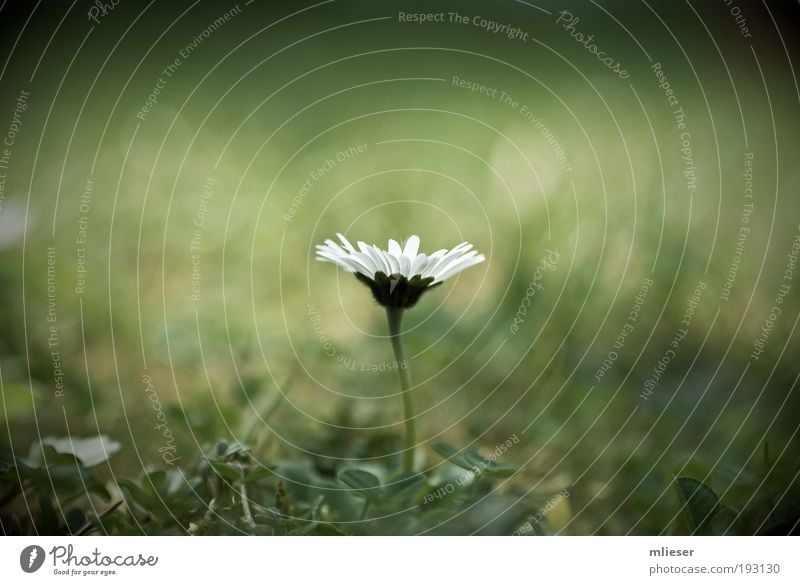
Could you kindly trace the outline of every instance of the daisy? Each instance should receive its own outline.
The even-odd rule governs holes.
[[[416,235],[410,236],[403,247],[393,239],[388,240],[388,250],[382,250],[374,245],[370,246],[361,241],[357,242],[358,250],[341,234],[337,234],[341,241],[341,245],[328,238],[323,245],[317,245],[317,260],[333,263],[354,274],[362,282],[369,286],[376,301],[385,307],[411,308],[424,292],[440,284],[448,278],[472,266],[484,261],[485,257],[474,250],[471,244],[464,242],[449,250],[442,248],[429,255],[418,253],[420,240]]]
[[[429,255],[418,253],[420,241],[418,236],[412,234],[402,248],[397,241],[390,239],[386,250],[357,241],[358,250],[341,234],[337,234],[341,245],[328,238],[323,245],[317,245],[317,260],[333,263],[354,274],[358,279],[369,287],[376,301],[386,309],[390,336],[398,367],[405,415],[405,433],[404,472],[413,473],[416,436],[413,405],[410,391],[412,387],[410,370],[402,340],[401,321],[404,310],[415,305],[423,293],[469,267],[484,261],[485,257],[474,250],[471,244],[464,242],[449,250],[445,249],[438,250]]]

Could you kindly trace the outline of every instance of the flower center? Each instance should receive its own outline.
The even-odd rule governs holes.
[[[397,273],[388,276],[383,272],[376,272],[372,279],[360,273],[355,273],[356,278],[369,287],[376,301],[385,307],[409,308],[415,305],[423,293],[441,283],[433,284],[434,277],[422,278],[419,274],[409,278]]]

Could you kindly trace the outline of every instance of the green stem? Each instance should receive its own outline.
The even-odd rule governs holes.
[[[255,528],[256,525],[250,508],[248,496],[245,483],[241,483],[240,490],[242,510],[243,512],[243,518],[245,522],[249,528]]]
[[[412,474],[414,465],[414,450],[416,443],[415,417],[411,392],[412,384],[409,365],[406,355],[401,333],[401,324],[403,312],[402,308],[387,307],[387,313],[390,336],[398,368],[403,400],[405,423],[404,471]]]

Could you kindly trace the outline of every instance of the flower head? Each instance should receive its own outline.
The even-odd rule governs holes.
[[[335,263],[353,274],[370,288],[376,301],[386,307],[408,308],[416,304],[423,292],[440,284],[446,279],[469,267],[484,261],[485,257],[474,250],[471,244],[464,242],[449,250],[445,249],[438,250],[429,255],[418,253],[420,240],[416,235],[410,236],[403,247],[391,238],[388,243],[388,250],[382,250],[374,245],[370,246],[361,241],[357,242],[358,250],[341,234],[337,234],[341,241],[341,245],[328,238],[323,245],[317,245],[317,260]]]

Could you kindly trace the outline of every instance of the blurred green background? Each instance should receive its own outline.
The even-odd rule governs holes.
[[[242,425],[255,427],[266,458],[341,457],[385,433],[389,451],[399,448],[403,414],[391,355],[384,314],[353,276],[314,261],[314,245],[337,233],[382,246],[418,233],[425,252],[470,240],[488,259],[426,296],[405,318],[420,428],[419,464],[435,464],[430,445],[438,439],[489,451],[515,434],[522,440],[502,457],[523,469],[509,482],[535,494],[570,489],[551,524],[563,534],[658,533],[669,529],[679,505],[669,485],[673,474],[692,473],[742,508],[758,504],[761,516],[797,517],[798,421],[797,359],[800,274],[784,278],[800,228],[797,55],[795,3],[740,4],[750,36],[746,37],[726,3],[654,3],[382,2],[277,3],[258,0],[252,3],[121,2],[94,22],[86,16],[92,5],[6,6],[0,12],[3,62],[0,129],[4,136],[19,115],[0,202],[0,364],[4,442],[22,454],[40,437],[107,435],[123,445],[103,473],[125,474],[164,466],[152,395],[155,391],[183,460],[217,438],[239,439]],[[650,397],[641,394],[678,330],[699,281],[707,284],[685,336]],[[646,278],[653,281],[623,348],[614,346]],[[630,73],[623,80],[571,35],[584,34]],[[525,30],[527,39],[510,39],[473,23],[474,16]],[[285,393],[285,399],[269,422],[258,421],[259,399]],[[559,252],[555,270],[542,270],[533,296],[526,292],[548,250]],[[774,305],[780,307],[758,360],[750,356]],[[400,23],[400,13],[442,13],[446,22]],[[659,62],[679,105],[670,105],[652,64]],[[63,396],[55,386],[54,359],[63,371]],[[727,299],[722,289],[734,263],[737,270]],[[516,331],[511,328],[527,295],[530,302]],[[598,381],[597,371],[614,350],[613,364]],[[684,110],[686,130],[676,127],[676,107]],[[449,21],[451,11],[469,17],[466,25]],[[52,272],[48,275],[48,246],[54,246]]]

